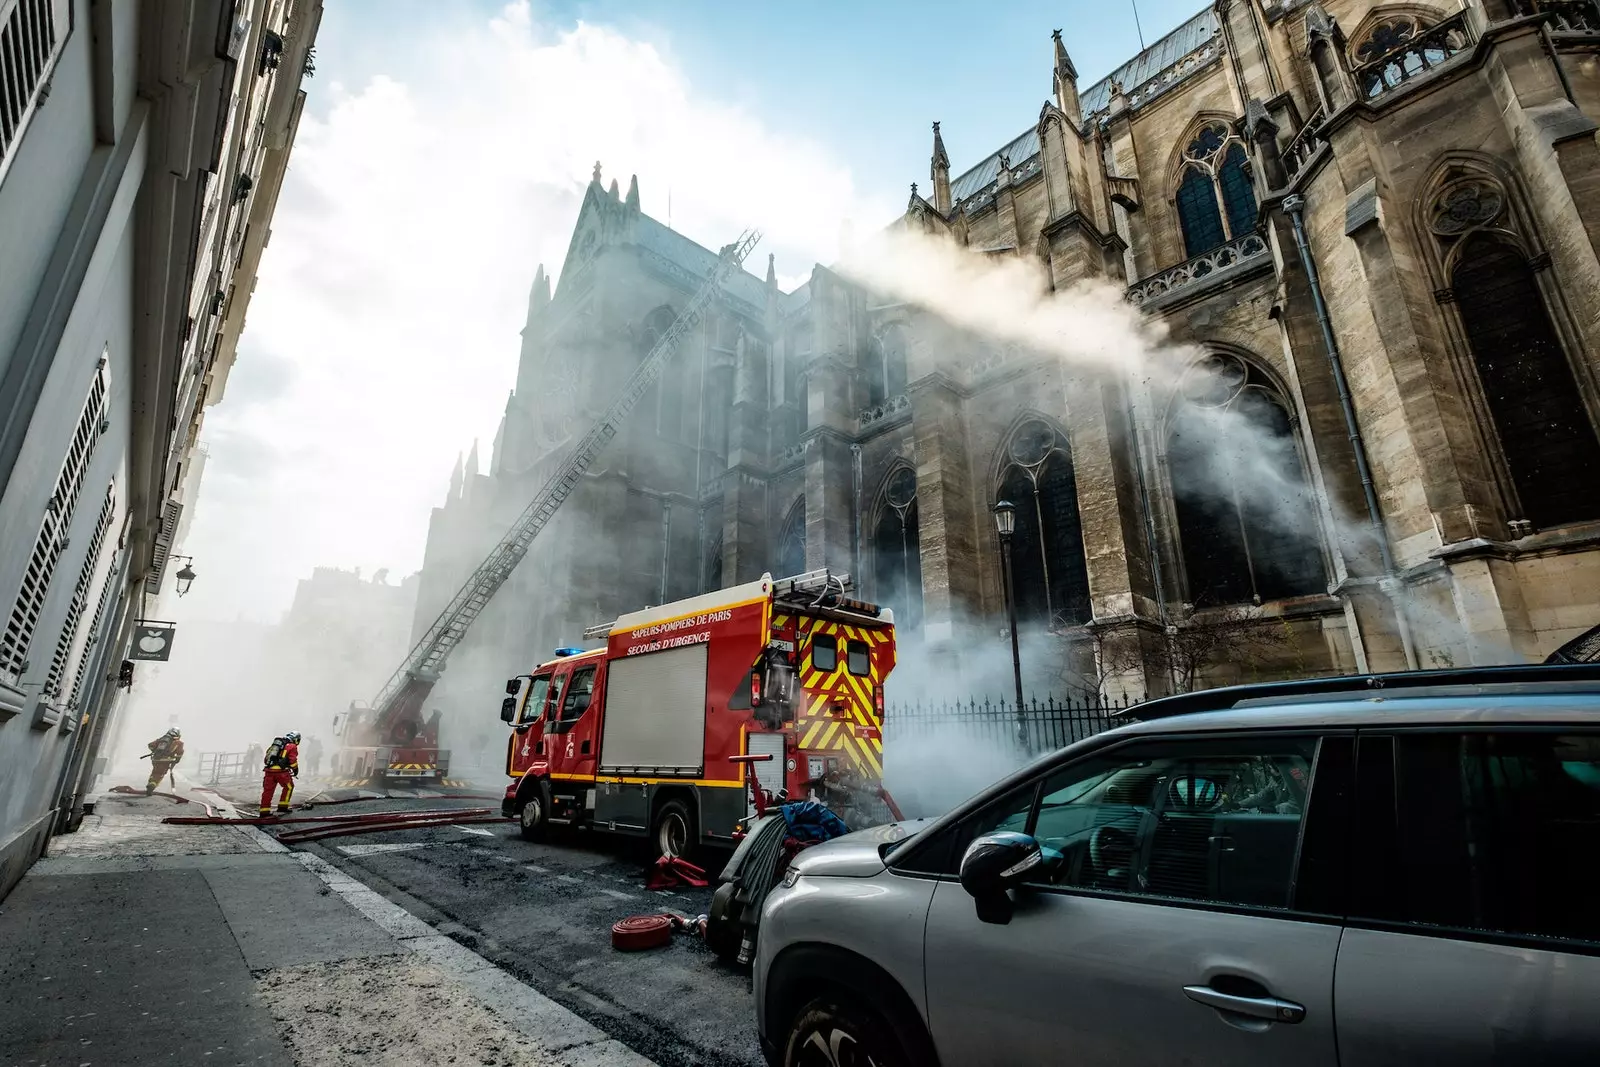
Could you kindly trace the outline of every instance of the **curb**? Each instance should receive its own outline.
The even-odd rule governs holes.
[[[292,852],[294,858],[356,910],[394,937],[400,944],[454,977],[502,1022],[567,1067],[653,1067],[657,1065],[506,972],[490,960],[465,947],[318,856],[305,852]],[[253,825],[235,827],[262,852],[291,852],[287,847]]]

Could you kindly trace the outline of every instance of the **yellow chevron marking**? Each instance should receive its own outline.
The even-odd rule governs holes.
[[[830,745],[842,724],[836,720],[828,723],[817,745],[818,748],[827,749]]]
[[[799,747],[804,749],[808,749],[812,747],[812,741],[825,724],[822,720],[814,721],[801,740]]]

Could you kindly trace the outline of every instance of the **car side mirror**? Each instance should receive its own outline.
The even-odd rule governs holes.
[[[976,900],[979,920],[1003,925],[1010,922],[1014,905],[1008,891],[1023,882],[1046,861],[1044,851],[1032,836],[1014,831],[998,831],[979,836],[968,847],[960,863],[959,878],[963,888]]]
[[[521,686],[521,678],[513,678],[506,681],[505,691],[507,694],[514,697],[519,694]]]
[[[517,702],[516,697],[511,696],[504,699],[502,703],[501,716],[502,721],[510,723],[514,720],[516,712]]]

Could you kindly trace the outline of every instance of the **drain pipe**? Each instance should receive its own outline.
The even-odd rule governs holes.
[[[1387,536],[1363,439],[1354,408],[1336,339],[1329,319],[1317,269],[1306,236],[1303,217],[1305,198],[1298,194],[1290,194],[1281,204],[1290,217],[1299,256],[1305,268],[1316,314],[1345,422],[1364,496],[1370,527],[1381,554],[1384,576],[1381,586],[1392,601],[1408,670],[1415,670],[1418,666],[1415,647],[1401,592],[1397,566]]]
[[[852,573],[855,577],[856,589],[860,590],[866,587],[861,569],[863,557],[861,538],[861,517],[863,484],[863,472],[862,449],[859,443],[851,444],[853,488],[852,531]]]

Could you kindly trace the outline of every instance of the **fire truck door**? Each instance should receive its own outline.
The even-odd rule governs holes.
[[[553,704],[546,728],[546,744],[551,758],[552,772],[576,776],[594,775],[597,732],[595,726],[600,714],[596,699],[597,667],[585,666],[571,672],[561,690],[559,700]]]
[[[544,760],[544,719],[551,679],[550,674],[535,677],[530,681],[526,698],[521,704],[509,743],[508,762],[508,774],[521,776],[533,762]]]

